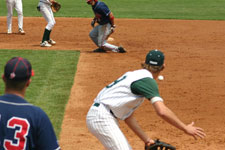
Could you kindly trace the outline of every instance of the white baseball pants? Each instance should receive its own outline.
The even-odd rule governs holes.
[[[13,10],[15,7],[16,12],[17,10],[18,18],[18,28],[24,29],[23,28],[23,11],[22,4],[22,0],[8,0],[6,1],[7,5],[8,12],[7,19],[7,23],[8,29],[10,29],[11,31],[12,27],[12,22]]]
[[[107,39],[106,39],[111,32],[111,24],[110,23],[103,25],[99,25],[95,26],[89,34],[90,37],[95,44],[99,47],[103,47],[107,49],[108,50],[110,50],[116,52],[118,51],[118,46],[117,46],[107,43]]]
[[[47,22],[48,23],[46,27],[44,27],[50,31],[51,29],[52,31],[52,29],[56,23],[56,22],[54,18],[53,11],[52,13],[51,6],[48,4],[46,4],[42,2],[39,3],[40,9],[40,11]]]
[[[101,103],[98,107],[93,105],[91,107],[87,115],[86,120],[87,126],[89,130],[93,135],[97,137],[99,141],[103,144],[106,149],[107,150],[130,150],[132,149],[123,133],[122,132],[119,127],[118,121],[110,112],[109,108],[108,108],[102,104]]]

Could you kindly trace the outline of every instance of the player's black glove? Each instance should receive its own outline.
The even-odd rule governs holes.
[[[150,146],[145,145],[147,146],[145,146],[145,150],[158,150],[159,147],[160,149],[161,150],[176,150],[176,148],[171,145],[161,141],[157,139],[156,141],[155,139],[155,143],[150,145]]]
[[[40,6],[37,6],[37,10],[40,11]]]
[[[91,26],[94,27],[95,25],[96,19],[93,19],[91,23]]]

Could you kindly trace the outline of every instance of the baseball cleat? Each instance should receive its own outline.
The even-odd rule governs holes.
[[[126,53],[126,50],[121,46],[119,47],[118,48],[118,52],[121,53]]]
[[[99,48],[96,49],[92,52],[99,53],[106,53],[106,50]]]
[[[12,34],[12,30],[10,29],[8,29],[7,32],[7,34]]]
[[[48,39],[48,43],[52,45],[55,45],[56,43],[54,40],[50,39],[49,41]]]
[[[25,31],[21,28],[19,28],[19,32],[17,33],[24,35],[25,33]]]
[[[39,45],[42,47],[49,47],[53,46],[46,41],[43,42]]]

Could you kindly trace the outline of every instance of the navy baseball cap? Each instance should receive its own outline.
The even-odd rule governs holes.
[[[153,49],[155,50],[150,50],[148,54],[147,53],[145,63],[150,65],[157,66],[162,66],[164,63],[164,56],[163,52],[159,51],[161,50]]]
[[[4,70],[4,76],[8,79],[20,81],[18,80],[24,80],[28,79],[32,76],[34,76],[34,71],[33,73],[32,67],[30,63],[27,59],[20,57],[14,57],[10,59],[6,64]]]

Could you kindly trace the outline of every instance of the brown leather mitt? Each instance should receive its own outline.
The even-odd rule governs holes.
[[[55,1],[53,1],[51,7],[51,8],[54,13],[59,11],[61,7],[61,4]]]
[[[176,150],[176,148],[171,145],[161,141],[157,139],[156,141],[155,139],[155,143],[148,146],[146,144],[145,149],[146,150]]]

